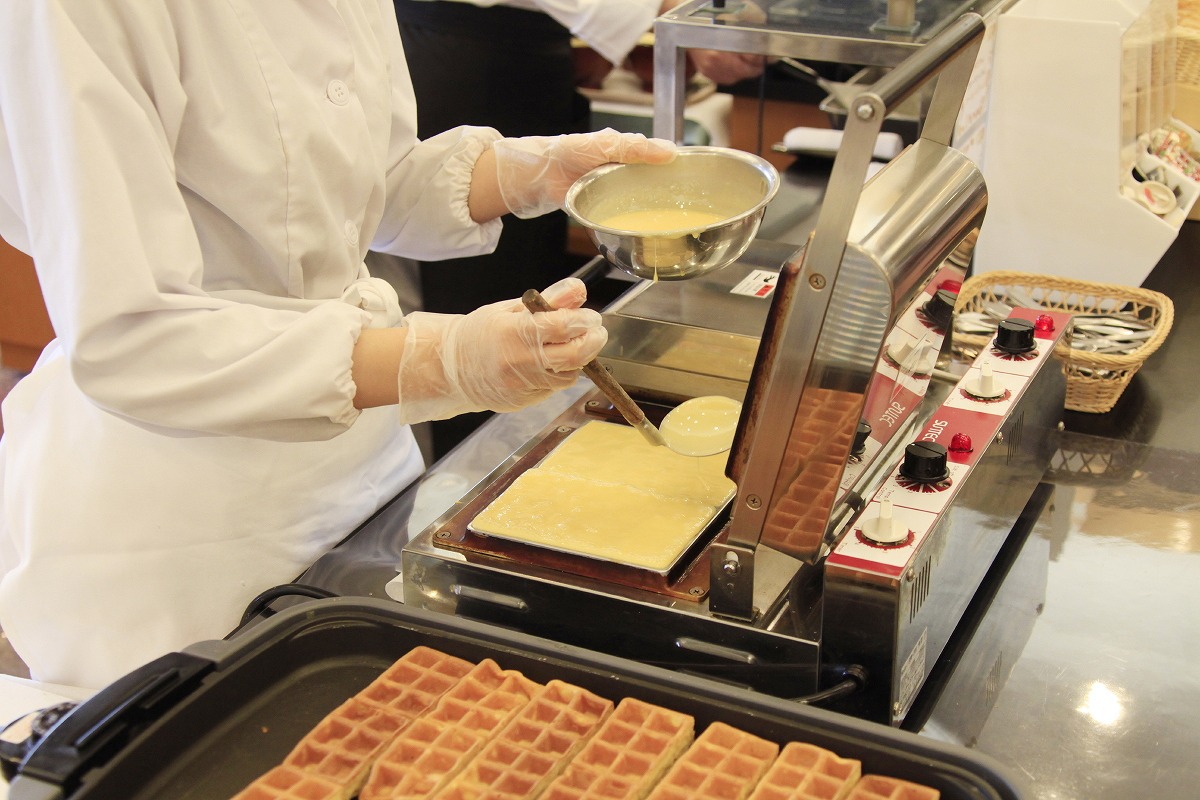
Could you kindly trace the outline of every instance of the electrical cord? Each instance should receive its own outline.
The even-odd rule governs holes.
[[[866,672],[864,668],[858,665],[851,665],[844,668],[845,678],[838,683],[824,690],[804,696],[791,699],[800,704],[815,705],[852,694],[862,689],[866,683]]]
[[[730,663],[708,664],[693,664],[677,661],[644,661],[640,659],[641,663],[719,682],[744,689],[783,697],[782,692],[763,689],[763,683],[798,675],[811,679],[816,679],[809,664],[736,664]],[[829,665],[819,668],[822,676],[833,676],[838,679],[838,683],[808,695],[783,698],[799,704],[816,705],[856,693],[865,687],[867,680],[867,671],[862,665]]]

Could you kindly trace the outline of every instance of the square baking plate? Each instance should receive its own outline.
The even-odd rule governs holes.
[[[733,495],[736,486],[725,476],[726,455],[693,458],[675,453],[664,447],[649,447],[634,427],[593,419],[579,426],[534,466],[526,470],[466,524],[471,533],[625,567],[666,575],[705,533]]]
[[[805,741],[861,761],[863,772],[888,775],[934,786],[945,800],[1015,800],[1023,795],[1003,767],[980,754],[875,724],[706,679],[649,666],[462,619],[424,611],[383,600],[340,598],[301,603],[246,629],[228,641],[203,642],[155,661],[109,686],[65,717],[27,757],[10,788],[10,800],[96,799],[157,800],[229,798],[282,759],[324,715],[367,684],[412,647],[426,645],[474,662],[491,657],[505,668],[519,670],[535,681],[566,680],[617,702],[627,695],[694,715],[697,731],[718,720],[779,743]]]

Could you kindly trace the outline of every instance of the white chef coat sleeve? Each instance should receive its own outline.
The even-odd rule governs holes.
[[[637,44],[638,39],[650,30],[661,6],[661,0],[534,0],[535,4],[612,63],[620,65]]]
[[[389,199],[372,245],[373,250],[421,260],[438,260],[491,253],[497,245],[503,223],[499,218],[479,224],[471,220],[468,202],[469,191],[476,159],[501,135],[493,129],[463,126],[414,144],[402,158],[395,158],[386,178]],[[429,235],[435,229],[438,236]]]
[[[8,137],[0,143],[1,201],[20,215],[28,248],[35,261],[51,320],[78,386],[96,405],[144,425],[197,434],[235,434],[284,440],[332,438],[357,418],[350,368],[352,348],[369,314],[335,298],[300,309],[272,308],[220,298],[201,289],[204,266],[198,235],[173,174],[172,146],[163,115],[186,113],[187,98],[178,87],[169,13],[161,4],[66,3],[59,1],[4,3],[0,16],[0,123]]]

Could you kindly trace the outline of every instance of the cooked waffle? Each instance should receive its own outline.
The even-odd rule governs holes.
[[[584,744],[599,728],[613,708],[613,703],[576,686],[552,679],[532,699],[497,735],[451,785],[453,797],[464,798],[480,797],[497,798],[537,797],[582,748]]]
[[[408,723],[408,719],[352,698],[329,714],[294,747],[283,763],[329,779],[349,788],[352,793],[360,788],[375,757]]]
[[[694,738],[694,720],[691,716],[632,698],[624,698],[601,727],[542,796],[543,800],[603,800],[609,798],[643,798]]]
[[[235,796],[232,800],[348,800],[352,795],[351,790],[338,783],[289,765],[279,765],[266,772]]]
[[[494,734],[522,708],[526,706],[542,686],[514,670],[504,670],[492,659],[484,659],[439,699],[436,706],[427,716],[431,720],[462,727],[487,736]]]
[[[375,762],[360,796],[362,800],[395,800],[399,798],[420,798],[431,797],[448,783],[480,750],[488,739],[484,734],[429,719],[418,719],[411,724],[383,751]]]
[[[402,800],[437,797],[449,800],[626,800],[938,800],[940,793],[932,787],[878,775],[861,776],[861,763],[812,745],[794,742],[785,747],[717,721],[693,740],[695,723],[691,716],[629,697],[617,705],[578,686],[556,680],[541,685],[486,658],[475,664],[423,646],[407,653],[367,687],[329,714],[298,743],[283,763],[258,778],[233,800],[351,800]]]
[[[751,800],[844,800],[861,776],[861,764],[858,760],[842,758],[830,751],[807,743],[793,742],[787,744],[752,793]]]
[[[861,398],[855,393],[821,389],[808,392],[797,412],[796,420],[790,434],[775,493],[778,500],[769,511],[763,527],[762,542],[786,553],[806,558],[815,552],[823,538],[830,510],[836,497],[861,410]]]
[[[720,722],[714,722],[701,734],[677,761],[649,795],[650,800],[742,800],[747,797],[777,756],[779,745]]]
[[[439,699],[436,706],[402,733],[378,758],[362,793],[362,800],[429,797],[440,790],[466,766],[490,737],[527,704],[540,686],[517,672],[502,670],[492,659],[484,659]]]
[[[469,672],[474,666],[471,662],[449,655],[428,647],[418,646],[407,653],[364,689],[357,694],[356,698],[368,704],[411,718],[417,717],[433,707],[439,698]]]
[[[524,749],[507,741],[497,739],[491,742],[445,790],[437,796],[441,800],[522,800],[539,795],[561,767],[561,759],[554,755]]]
[[[596,730],[613,709],[613,703],[580,687],[553,679],[540,689],[530,702],[499,734],[499,738],[520,748],[561,759],[572,757]]]
[[[938,800],[941,792],[931,787],[881,775],[864,775],[848,795],[847,800]]]

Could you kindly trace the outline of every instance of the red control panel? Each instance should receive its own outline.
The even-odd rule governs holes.
[[[927,285],[922,293],[899,315],[884,344],[864,405],[862,415],[863,429],[857,458],[847,463],[840,486],[844,491],[855,485],[861,472],[904,426],[924,398],[948,326],[952,323],[953,303],[961,278],[961,270],[945,265]]]
[[[903,458],[871,498],[856,522],[829,556],[827,563],[899,578],[954,497],[956,490],[996,436],[1032,379],[1046,364],[1070,327],[1070,314],[1017,308],[1000,325],[990,347],[981,352],[913,442],[906,446]]]

